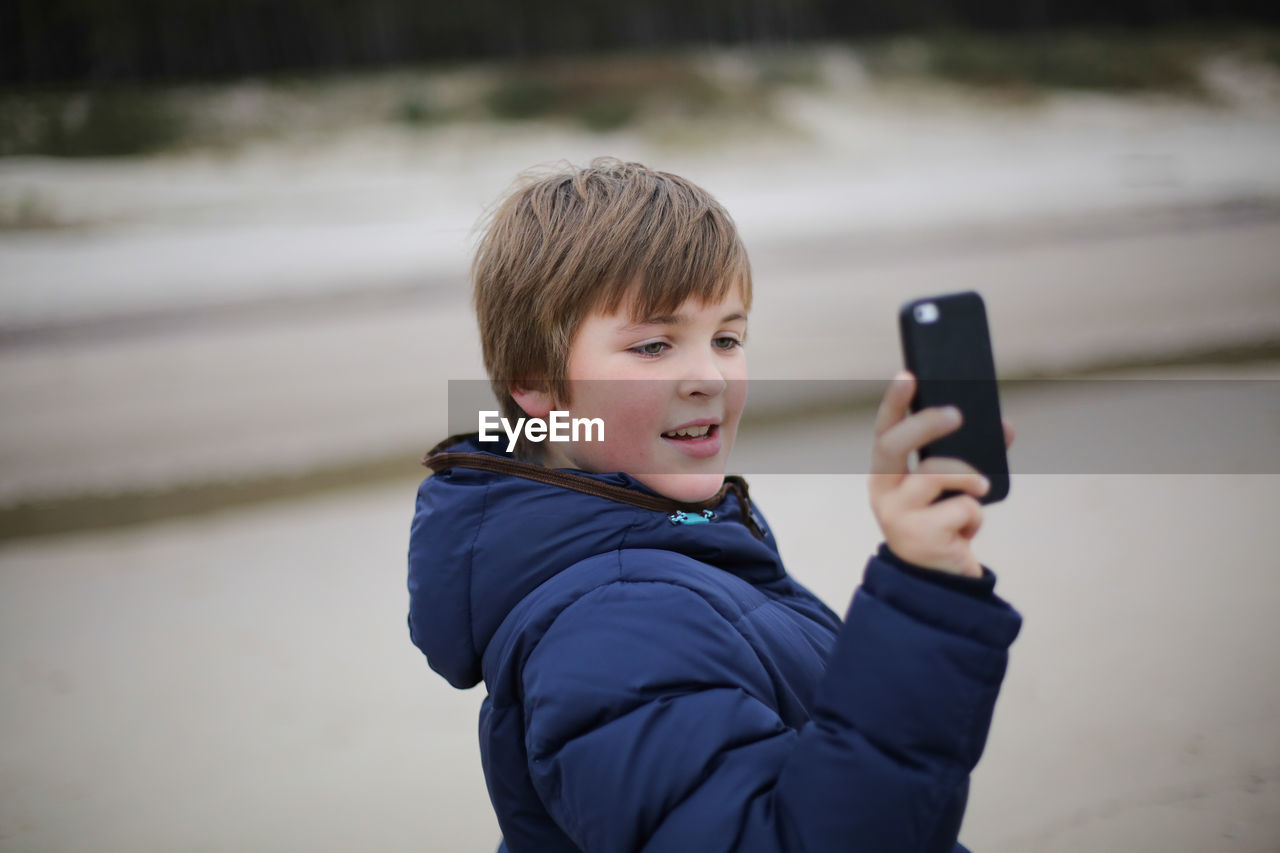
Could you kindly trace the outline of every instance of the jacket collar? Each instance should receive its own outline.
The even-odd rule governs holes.
[[[746,481],[738,475],[726,475],[724,482],[716,494],[700,502],[680,502],[653,492],[600,481],[565,469],[555,469],[499,455],[445,449],[463,444],[472,445],[478,438],[478,432],[453,435],[436,445],[424,455],[420,463],[435,473],[452,468],[469,468],[518,477],[642,508],[666,513],[685,512],[698,512],[719,506],[730,492],[736,493],[742,506],[744,523],[757,539],[764,539],[764,532],[756,521]]]
[[[547,469],[483,447],[475,434],[447,439],[422,461],[435,472],[421,483],[409,540],[410,635],[434,668],[457,687],[468,687],[482,678],[482,658],[504,620],[527,595],[569,567],[595,556],[625,549],[669,552],[733,574],[754,585],[781,582],[787,575],[767,524],[750,505],[744,480],[728,477],[719,494],[700,504],[684,504],[664,497],[627,474]]]

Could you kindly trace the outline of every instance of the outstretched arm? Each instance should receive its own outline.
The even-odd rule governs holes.
[[[973,595],[933,583],[874,558],[838,637],[808,723],[793,729],[781,720],[768,667],[753,641],[780,615],[768,605],[735,613],[674,582],[617,582],[587,593],[558,616],[525,663],[522,680],[529,765],[536,789],[556,821],[584,851],[940,851],[954,849],[970,773],[981,753],[1010,644],[1020,625],[1017,614],[992,594]]]

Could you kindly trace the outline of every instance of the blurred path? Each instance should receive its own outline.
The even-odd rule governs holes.
[[[403,455],[407,465],[444,434],[447,380],[484,378],[473,320],[460,287],[447,295],[415,292],[212,318],[196,316],[172,326],[146,327],[86,338],[28,342],[0,349],[0,505],[42,499],[302,473],[321,467]],[[977,289],[987,298],[1001,376],[1055,375],[1100,365],[1142,363],[1258,346],[1267,355],[1280,339],[1280,219],[1245,218],[1164,228],[1099,227],[1096,233],[1051,233],[1011,245],[957,244],[926,234],[891,248],[835,238],[766,242],[753,255],[757,285],[750,344],[753,377],[777,379],[888,378],[899,366],[896,308],[908,298],[950,290]],[[820,402],[793,398],[755,401],[755,409]]]
[[[1019,106],[957,90],[878,87],[834,54],[826,88],[793,91],[778,100],[774,122],[729,124],[672,140],[647,127],[599,137],[544,124],[448,125],[423,133],[371,126],[322,142],[251,143],[232,153],[207,152],[124,161],[63,162],[13,158],[0,162],[0,207],[28,211],[41,227],[0,233],[0,509],[107,495],[246,482],[333,470],[382,470],[399,458],[407,466],[443,432],[446,380],[483,376],[465,285],[472,225],[517,173],[533,164],[614,154],[687,175],[718,195],[740,224],[758,281],[750,347],[753,377],[783,379],[886,378],[898,367],[895,310],[906,298],[972,287],[987,296],[1001,375],[1062,374],[1095,366],[1274,356],[1280,337],[1280,107],[1269,100],[1213,105],[1066,94]],[[757,411],[820,402],[785,396],[753,401]]]
[[[886,239],[908,249],[918,234],[984,228],[1018,234],[1064,223],[1073,228],[1100,220],[1107,231],[1127,215],[1195,211],[1220,214],[1242,209],[1280,210],[1280,100],[1234,102],[1225,95],[1216,104],[1064,93],[1021,104],[956,88],[872,86],[850,56],[828,56],[825,88],[790,90],[773,104],[774,120],[645,127],[599,136],[541,123],[454,124],[419,133],[391,126],[365,126],[332,138],[247,142],[236,149],[130,160],[66,161],[30,158],[0,159],[0,210],[33,228],[0,231],[0,331],[61,325],[75,320],[339,293],[446,288],[466,273],[472,225],[518,174],[531,166],[614,155],[687,175],[715,194],[735,216],[753,253],[774,242],[860,240],[873,248]]]
[[[474,725],[481,692],[456,693],[426,667],[405,629],[405,546],[416,482],[405,482],[147,526],[0,545],[0,848],[8,850],[141,850],[492,851],[498,835],[480,773]],[[1121,850],[1131,853],[1273,853],[1280,841],[1280,683],[1275,679],[1280,603],[1272,519],[1280,497],[1280,476],[1096,476],[1020,476],[1007,503],[988,510],[978,554],[1000,574],[1000,591],[1026,614],[987,751],[975,779],[962,840],[985,853]],[[878,537],[860,476],[751,477],[753,495],[769,516],[792,572],[841,612]],[[1028,437],[1108,400],[1015,393],[1005,406]],[[781,424],[750,439],[774,446],[846,435],[853,446],[870,447],[870,426],[866,418]],[[1244,459],[1275,452],[1275,442],[1262,435],[1257,446],[1235,448]]]

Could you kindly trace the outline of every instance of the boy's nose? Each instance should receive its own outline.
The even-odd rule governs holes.
[[[727,386],[727,381],[719,365],[712,358],[698,359],[689,365],[684,375],[679,382],[679,393],[683,396],[702,396],[713,397],[722,394]]]

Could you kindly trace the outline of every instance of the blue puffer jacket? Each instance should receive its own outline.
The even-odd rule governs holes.
[[[420,489],[409,549],[410,633],[435,670],[458,688],[487,685],[480,721],[481,752],[489,792],[510,853],[637,851],[861,851],[953,851],[965,805],[969,775],[980,756],[1020,616],[991,592],[994,577],[960,582],[902,564],[884,549],[870,561],[845,623],[787,575],[768,527],[752,508],[743,481],[729,477],[719,497],[686,511],[625,475],[554,471],[516,461],[465,438],[427,461],[436,472]]]

